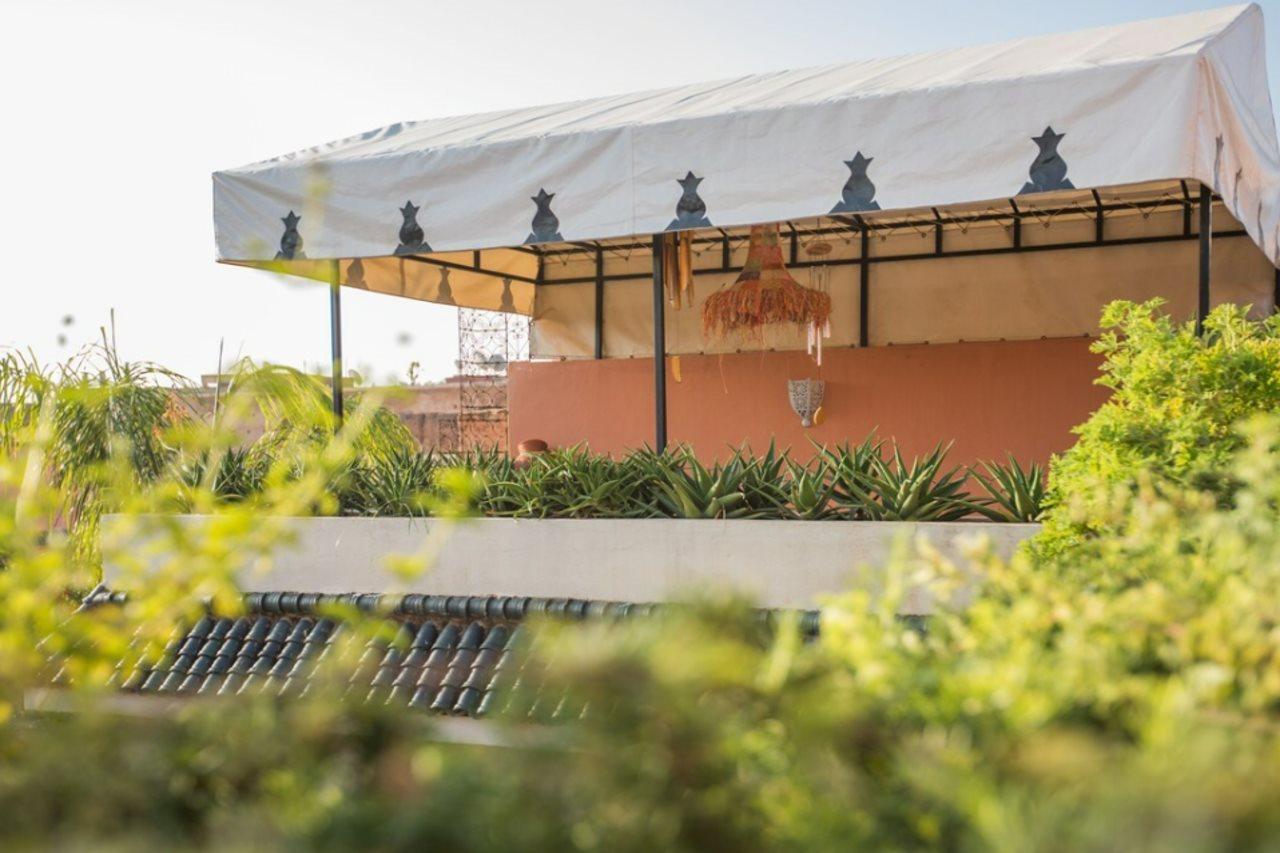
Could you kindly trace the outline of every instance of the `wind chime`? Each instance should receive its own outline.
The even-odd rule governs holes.
[[[711,295],[705,302],[702,317],[703,335],[709,338],[725,338],[735,334],[748,334],[762,337],[765,326],[787,324],[806,328],[810,351],[821,364],[821,339],[830,335],[831,300],[828,293],[815,287],[805,287],[796,282],[784,265],[778,225],[753,225],[750,235],[747,258],[741,273],[732,285]]]
[[[831,337],[830,312],[828,308],[827,317],[820,326],[812,322],[807,325],[807,353],[814,357],[817,364],[821,367],[823,340]],[[826,265],[811,265],[808,269],[810,290],[824,295],[829,303],[831,268]],[[831,243],[820,237],[805,247],[806,254],[815,259],[824,259],[834,248]]]

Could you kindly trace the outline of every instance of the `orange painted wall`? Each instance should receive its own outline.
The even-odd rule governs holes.
[[[668,366],[668,440],[691,445],[701,458],[722,457],[727,446],[747,442],[761,450],[771,438],[807,457],[811,439],[826,444],[860,439],[877,426],[880,436],[896,438],[908,454],[924,453],[940,440],[955,440],[951,463],[1003,458],[1007,450],[1023,461],[1042,461],[1071,445],[1070,429],[1106,400],[1107,391],[1093,384],[1100,359],[1088,351],[1089,341],[1082,338],[1011,342],[990,342],[827,350],[821,369],[803,352],[775,352],[681,357],[682,382],[676,383]],[[653,442],[652,360],[648,359],[513,363],[508,371],[511,443],[530,438],[545,438],[553,447],[585,442],[595,451],[615,453]],[[826,380],[825,424],[805,430],[788,404],[786,379],[808,377]]]

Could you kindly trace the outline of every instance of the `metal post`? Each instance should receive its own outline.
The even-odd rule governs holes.
[[[655,450],[660,453],[665,450],[667,441],[666,380],[665,367],[665,319],[664,250],[665,234],[655,234],[652,239],[653,307],[654,343],[655,440]]]
[[[1203,325],[1210,308],[1211,239],[1212,235],[1212,194],[1210,188],[1202,183],[1200,187],[1199,202],[1199,270],[1198,305],[1195,329],[1197,335],[1203,335]]]
[[[1101,244],[1105,242],[1105,221],[1103,204],[1097,189],[1092,189],[1091,191],[1095,204],[1095,242]]]
[[[595,326],[594,357],[597,361],[603,358],[604,289],[604,256],[602,248],[597,246],[595,254],[595,313],[594,322]]]
[[[1192,234],[1192,208],[1193,204],[1186,180],[1181,180],[1180,186],[1184,201],[1182,208],[1182,219],[1183,235],[1189,238]]]
[[[331,263],[330,291],[331,349],[332,362],[331,369],[332,410],[335,418],[335,429],[341,428],[344,412],[342,380],[342,352],[340,296],[340,274],[339,261],[335,259]]]
[[[859,347],[865,348],[869,346],[869,277],[870,272],[869,253],[869,230],[864,220],[859,217],[858,222],[860,229],[859,283]]]

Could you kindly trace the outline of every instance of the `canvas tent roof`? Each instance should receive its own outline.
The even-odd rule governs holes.
[[[727,227],[853,212],[868,214],[1004,199],[1017,195],[1188,178],[1209,184],[1273,263],[1280,254],[1280,156],[1266,77],[1261,10],[1251,5],[922,55],[873,60],[526,109],[402,124],[213,175],[218,258],[321,279],[330,275],[326,259],[341,259],[342,283],[427,300],[531,313],[541,244],[601,240],[697,227]],[[469,271],[478,267],[507,278],[503,285]]]

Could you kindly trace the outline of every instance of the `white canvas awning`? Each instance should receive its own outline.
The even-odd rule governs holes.
[[[218,259],[320,278],[329,275],[317,259],[340,259],[342,283],[427,300],[531,314],[541,261],[529,246],[852,213],[939,207],[1055,191],[1193,178],[1210,186],[1270,260],[1280,257],[1280,159],[1265,66],[1262,11],[1252,5],[923,55],[872,60],[505,112],[404,123],[214,175],[214,208]],[[452,271],[442,295],[440,268]]]

